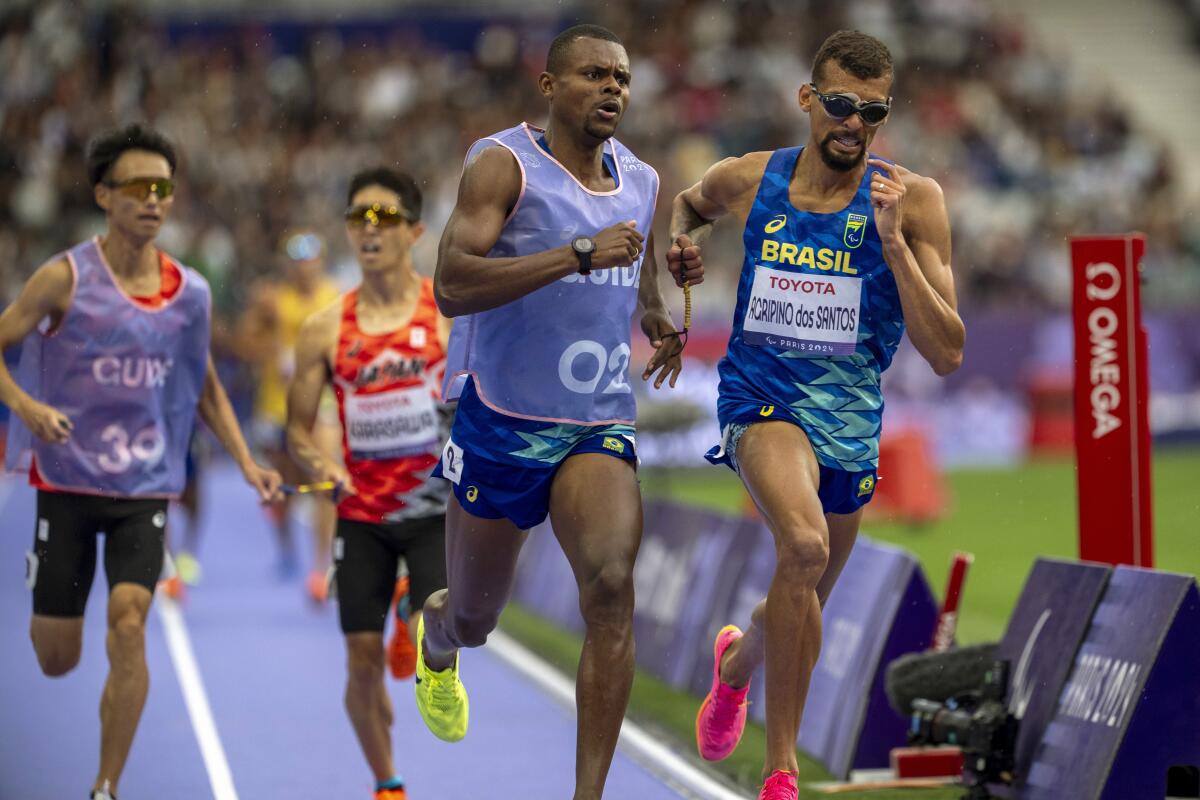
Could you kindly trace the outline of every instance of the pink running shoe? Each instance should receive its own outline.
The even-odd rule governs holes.
[[[747,711],[746,697],[750,686],[735,688],[721,682],[720,677],[721,659],[728,648],[742,636],[742,631],[734,625],[728,625],[720,630],[714,642],[714,676],[711,690],[705,698],[699,710],[696,721],[696,736],[699,753],[705,760],[716,761],[724,759],[737,747],[745,727]]]
[[[798,773],[784,770],[775,770],[767,778],[758,797],[758,800],[798,800]]]

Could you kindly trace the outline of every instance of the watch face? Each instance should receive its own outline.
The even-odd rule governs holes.
[[[589,253],[594,251],[595,247],[593,240],[588,237],[577,237],[573,242],[573,246],[576,251],[582,253]]]

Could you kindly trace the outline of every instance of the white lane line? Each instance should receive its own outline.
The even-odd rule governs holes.
[[[164,627],[168,647],[201,752],[215,800],[238,800],[227,758],[219,737],[183,617],[176,602],[165,596],[160,596],[156,604]]]
[[[627,718],[623,723],[619,743],[624,752],[685,797],[697,800],[749,800],[749,796],[735,792],[714,779],[669,748],[654,740],[649,733]],[[575,683],[498,629],[489,635],[486,649],[539,686],[561,704],[575,711]]]

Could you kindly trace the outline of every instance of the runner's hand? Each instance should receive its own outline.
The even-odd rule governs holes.
[[[692,287],[704,281],[704,271],[700,247],[692,243],[691,239],[686,235],[679,235],[666,254],[667,267],[675,281],[677,287],[682,287],[685,278]]]
[[[628,266],[635,262],[644,249],[644,235],[637,231],[635,221],[625,221],[602,230],[593,237],[595,248],[591,259],[592,269]]]
[[[258,494],[264,504],[278,501],[283,497],[281,489],[283,479],[279,472],[273,469],[263,467],[252,461],[243,467],[243,476],[246,481]]]
[[[331,493],[331,499],[335,503],[346,497],[352,496],[357,494],[351,478],[342,465],[330,462],[326,462],[314,475],[314,483],[333,482],[335,486]]]
[[[674,388],[678,376],[682,368],[682,360],[683,344],[678,336],[667,335],[677,332],[668,312],[665,308],[646,311],[642,316],[641,325],[651,344],[656,350],[647,364],[642,376],[643,380],[648,380],[657,371],[659,371],[653,385],[657,390],[669,376],[669,386]]]
[[[36,437],[44,441],[56,444],[64,444],[68,441],[73,430],[73,425],[67,416],[60,411],[46,404],[30,399],[28,403],[14,409],[22,421]]]
[[[902,237],[902,202],[906,192],[899,170],[896,166],[879,159],[868,159],[868,165],[878,168],[870,176],[870,198],[874,213],[876,228],[881,239],[885,240]]]

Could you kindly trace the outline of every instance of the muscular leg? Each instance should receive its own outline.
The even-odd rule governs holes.
[[[82,648],[84,603],[90,591],[96,568],[97,550],[95,529],[89,514],[63,495],[39,492],[37,502],[37,528],[32,547],[34,561],[29,575],[34,609],[30,625],[30,638],[42,672],[49,677],[60,677],[72,670],[79,662]],[[57,569],[46,569],[44,564],[57,564]]]
[[[748,684],[754,673],[764,660],[766,636],[765,623],[766,602],[764,598],[753,610],[750,624],[742,638],[738,639],[726,651],[721,662],[721,680],[729,685],[740,688]],[[823,608],[852,550],[859,529],[862,513],[862,508],[851,514],[826,514],[825,518],[829,533],[829,562],[817,586],[817,595]],[[806,627],[805,645],[820,647],[819,630],[815,643],[808,641],[811,636]]]
[[[811,673],[819,652],[820,628],[820,604],[816,589],[829,560],[828,531],[818,496],[819,468],[811,447],[803,431],[787,422],[766,422],[751,426],[740,440],[737,456],[743,480],[775,539],[777,560],[774,576],[767,596],[764,615],[767,712],[767,746],[766,771],[796,770],[795,745]]]
[[[83,617],[57,617],[34,614],[31,621],[30,636],[42,672],[49,677],[59,677],[64,675],[77,665],[81,654],[83,625]]]
[[[559,471],[552,486],[550,510],[554,531],[571,565],[579,587],[581,611],[587,627],[577,675],[577,751],[575,800],[600,800],[628,702],[634,671],[634,647],[632,621],[634,606],[633,568],[642,533],[641,500],[632,463],[603,454],[585,453],[568,458]]]
[[[380,782],[388,780],[395,774],[393,765],[390,730],[393,720],[393,710],[384,679],[384,666],[385,660],[382,633],[368,632],[354,632],[346,635],[347,657],[347,681],[345,693],[345,706],[364,754],[376,780]]]
[[[453,666],[457,648],[482,646],[495,626],[511,592],[518,556],[526,534],[507,519],[482,519],[466,512],[451,493],[446,516],[446,550],[447,588],[434,593],[424,603],[425,628],[424,662],[431,670],[438,671]]]
[[[107,645],[110,669],[101,700],[101,749],[100,768],[93,788],[99,789],[107,779],[115,791],[128,755],[147,695],[149,679],[144,650],[144,629],[152,597],[151,593],[141,585],[124,582],[115,585],[109,595]]]

